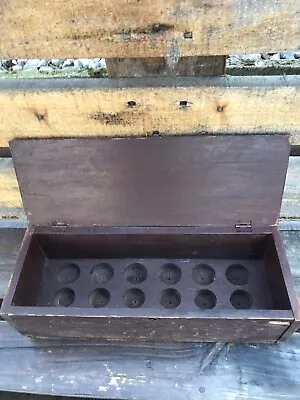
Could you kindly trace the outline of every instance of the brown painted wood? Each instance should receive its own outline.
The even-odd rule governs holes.
[[[176,85],[173,78],[91,79],[58,79],[2,80],[0,90],[1,115],[0,124],[0,147],[8,147],[9,140],[16,138],[89,137],[151,136],[155,130],[164,135],[199,135],[208,133],[217,134],[244,134],[287,133],[292,135],[292,145],[300,144],[300,115],[299,111],[300,97],[300,76],[254,77],[225,77],[205,77],[176,78]]]
[[[106,63],[108,74],[108,76],[115,78],[170,76],[216,76],[225,74],[226,56],[213,56],[203,57],[199,57],[181,57],[177,59],[167,58],[116,58],[106,59]]]
[[[278,320],[278,316],[265,314],[263,318],[256,319],[255,317],[245,316],[243,321],[236,319],[227,319],[222,315],[218,318],[175,318],[161,319],[156,317],[148,318],[115,318],[109,317],[99,318],[84,316],[71,317],[67,316],[25,316],[13,315],[7,320],[15,326],[20,333],[36,338],[56,338],[96,340],[106,342],[116,341],[121,342],[138,343],[142,342],[173,343],[196,342],[213,342],[217,341],[241,343],[275,343],[283,334],[288,327],[292,318],[287,315],[286,319]]]
[[[81,226],[101,225],[108,226],[171,226],[234,227],[240,221],[245,222],[252,221],[253,228],[273,226],[279,217],[282,196],[290,148],[288,136],[244,136],[165,138],[103,140],[99,139],[43,140],[15,140],[10,143],[26,214],[31,225],[50,225],[56,223]]]
[[[294,295],[292,284],[285,286],[282,276],[288,276],[284,264],[274,257],[265,257],[274,246],[273,235],[235,234],[196,235],[193,228],[188,235],[177,228],[169,229],[169,233],[162,233],[162,228],[138,230],[127,229],[127,234],[113,227],[105,233],[94,229],[84,233],[79,227],[71,232],[51,231],[48,227],[48,233],[42,233],[41,228],[33,233],[27,231],[8,293],[3,302],[2,310],[4,317],[15,325],[21,333],[35,337],[62,337],[105,340],[175,342],[196,341],[275,342],[283,335],[293,321]],[[99,286],[92,283],[91,278],[94,266],[104,262],[111,264],[114,272],[108,283],[100,285],[111,295],[107,306],[94,309],[90,294]],[[211,264],[216,274],[215,280],[206,286],[216,297],[216,305],[208,308],[205,304],[197,307],[197,296],[204,287],[195,281],[194,272],[196,265]],[[244,309],[236,309],[231,295],[242,288],[230,282],[228,276],[228,266],[238,264],[247,269],[247,281],[241,286],[251,297],[251,304]],[[160,278],[161,264],[174,262],[182,271],[182,279],[168,286]],[[127,265],[138,262],[147,266],[148,273],[138,285],[127,280]],[[57,283],[61,267],[71,262],[76,264],[80,273],[74,281]],[[70,307],[55,306],[57,295],[63,290],[74,291],[76,297]],[[145,296],[140,308],[128,306],[126,292],[134,290],[143,290]],[[182,300],[175,306],[163,305],[162,300],[165,289],[179,292]],[[276,281],[275,286],[268,286],[270,273]],[[185,260],[185,266],[178,258]],[[169,297],[170,304],[174,301]]]
[[[18,255],[25,230],[24,228],[14,228],[6,229],[2,228],[0,232],[0,299],[4,297],[7,291],[7,287],[16,263],[17,255]],[[292,231],[282,231],[281,234],[288,259],[289,264],[291,268],[295,286],[300,299],[300,231],[294,230]]]
[[[234,341],[275,342],[295,331],[297,325],[293,323],[298,311],[298,304],[282,242],[276,228],[290,149],[288,136],[243,136],[130,139],[103,140],[99,139],[15,140],[10,143],[25,207],[31,225],[27,231],[14,274],[2,306],[3,316],[23,333],[35,337],[62,337],[109,340],[142,341]],[[195,274],[204,264],[213,265],[205,269],[213,272],[213,277],[207,284],[211,291],[200,292]],[[104,263],[110,264],[110,278],[96,287],[92,278],[95,268]],[[230,281],[230,269],[238,269],[247,280],[242,282]],[[164,268],[173,282],[163,282]],[[60,277],[61,271],[68,270],[67,281]],[[94,294],[100,297],[100,308],[96,307]],[[70,269],[77,275],[69,281]],[[55,197],[56,187],[64,188]],[[157,173],[152,175],[153,160]],[[268,143],[268,152],[263,151]]]
[[[39,0],[24,0],[21,7],[18,0],[7,0],[1,4],[0,51],[3,58],[23,58],[104,57],[166,57],[177,58],[181,56],[237,54],[274,51],[285,49],[297,49],[300,41],[299,30],[300,4],[296,1],[290,0],[254,2],[242,0],[208,0],[204,2],[185,0],[180,3],[176,0],[145,0],[137,1],[119,0],[117,4],[108,0],[87,0],[80,2],[73,0],[63,3],[58,0],[53,0],[41,7]]]
[[[25,215],[14,169],[12,159],[6,158],[8,159],[0,159],[0,219],[3,223],[8,222],[15,223],[25,220]],[[280,219],[288,221],[292,219],[296,220],[300,218],[300,157],[290,157],[284,191],[280,215]]]
[[[7,291],[7,287],[16,263],[17,258],[25,231],[25,227],[21,228],[1,228],[0,233],[0,300],[4,297]],[[294,230],[290,231],[284,230],[281,233],[289,264],[291,268],[294,281],[299,298],[300,298],[300,231]]]

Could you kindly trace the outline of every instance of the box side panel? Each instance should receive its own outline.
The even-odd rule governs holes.
[[[282,270],[282,274],[288,296],[294,316],[294,320],[283,334],[281,340],[287,339],[291,335],[299,329],[300,325],[300,305],[296,290],[295,288],[291,271],[288,261],[282,238],[277,226],[273,230],[274,243],[276,248],[278,260],[280,261],[281,268]]]
[[[21,290],[22,291],[20,280],[21,277],[24,273],[24,265],[28,256],[30,252],[29,250],[32,243],[32,233],[30,229],[27,229],[22,243],[13,274],[9,283],[8,290],[2,304],[1,313],[4,314],[9,310],[12,304],[14,296],[16,292],[17,286],[20,284],[18,291]],[[36,280],[37,276],[34,269],[35,265],[33,262],[30,267],[30,274],[28,275],[29,279],[26,283],[26,285],[24,285],[24,290],[28,290],[25,287],[29,282],[29,288],[33,286],[31,285],[38,280]]]

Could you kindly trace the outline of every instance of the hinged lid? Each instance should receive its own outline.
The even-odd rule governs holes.
[[[252,227],[276,225],[279,215],[290,148],[288,136],[256,135],[233,135],[231,136],[208,136],[186,137],[103,139],[94,138],[78,139],[12,140],[11,147],[14,163],[18,178],[26,214],[31,225],[110,226],[229,226],[237,230],[239,224],[251,222]]]
[[[237,232],[252,232],[252,222],[250,221],[246,222],[238,221],[236,225],[235,226]]]

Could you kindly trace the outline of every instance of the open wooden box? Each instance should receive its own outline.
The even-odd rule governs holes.
[[[188,341],[275,342],[286,337],[296,329],[297,299],[283,245],[277,226],[290,148],[288,136],[266,136],[235,135],[215,137],[211,136],[165,138],[12,140],[11,147],[14,163],[29,224],[7,295],[2,306],[2,315],[22,333],[35,337],[61,337],[109,340],[173,342]]]

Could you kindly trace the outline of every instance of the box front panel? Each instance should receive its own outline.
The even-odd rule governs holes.
[[[272,343],[276,342],[290,325],[290,321],[286,320],[230,319],[221,318],[214,319],[162,318],[113,318],[61,316],[14,316],[10,317],[17,329],[23,334],[35,337],[48,338],[76,338],[102,341],[151,342],[213,342],[217,341],[226,342],[263,342]]]

